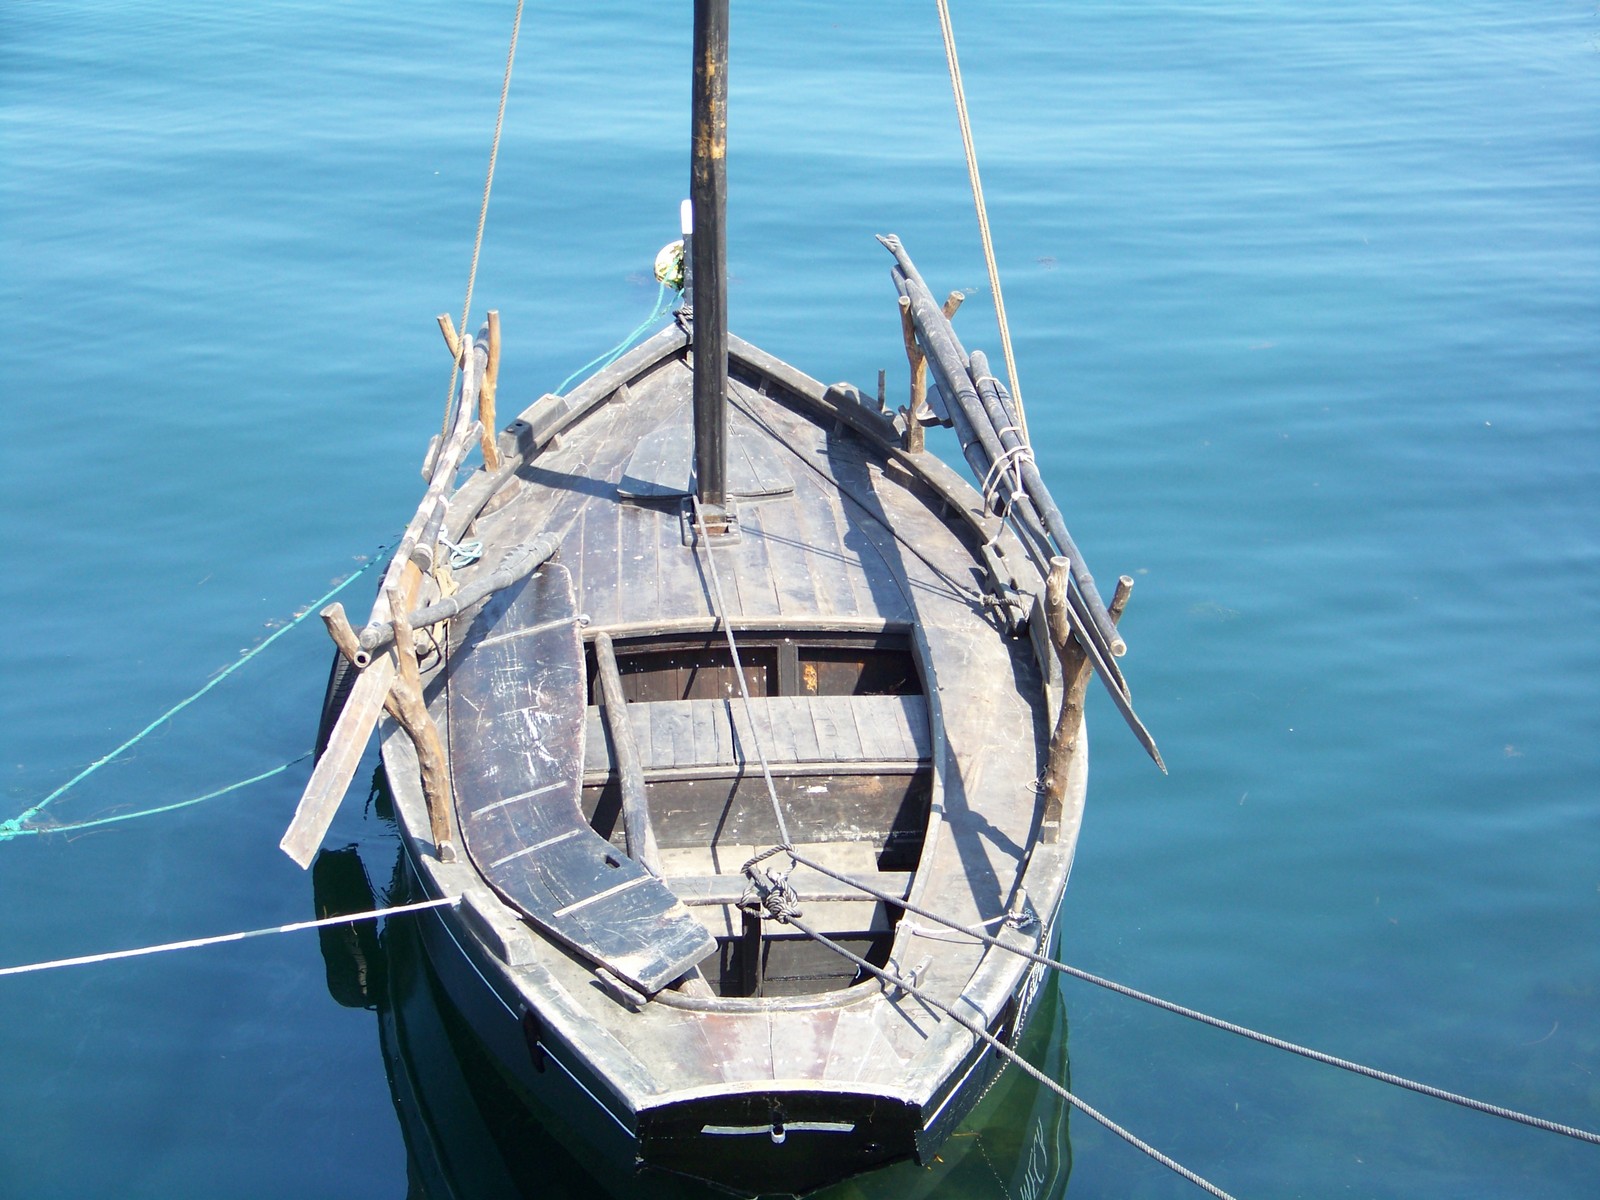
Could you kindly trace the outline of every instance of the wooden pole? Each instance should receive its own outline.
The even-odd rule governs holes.
[[[478,418],[481,426],[480,441],[486,471],[498,470],[500,462],[499,452],[495,441],[497,428],[495,413],[495,403],[501,344],[500,322],[498,310],[490,310],[487,315],[487,360],[478,398]]]
[[[693,398],[697,500],[708,517],[708,526],[725,528],[727,371],[726,184],[727,85],[729,0],[695,0],[692,106],[692,158],[691,181],[694,300],[693,331]]]
[[[1045,802],[1042,830],[1043,841],[1052,842],[1058,840],[1069,770],[1078,748],[1086,691],[1093,669],[1068,617],[1068,579],[1071,565],[1065,557],[1055,557],[1046,582],[1045,611],[1051,640],[1060,659],[1063,683],[1063,698],[1049,745],[1046,770],[1042,785]],[[1131,594],[1134,580],[1125,574],[1119,578],[1109,610],[1113,621],[1119,621]]]
[[[437,857],[444,862],[455,861],[451,825],[452,793],[448,767],[439,734],[424,701],[412,630],[407,612],[409,602],[402,587],[396,586],[389,594],[395,638],[394,642],[397,670],[392,696],[396,703],[397,718],[415,747],[430,820],[430,829]]]
[[[365,746],[385,706],[399,667],[396,654],[356,660],[363,668],[322,755],[318,761],[280,846],[299,866],[308,866],[353,778]],[[432,463],[430,484],[385,572],[383,587],[368,619],[368,629],[394,620],[391,608],[398,598],[402,620],[410,613],[423,575],[414,558],[423,530],[431,524],[454,478],[455,472],[477,434],[477,390],[487,358],[487,344],[477,343],[466,356],[455,427]],[[414,696],[421,704],[420,685]]]
[[[596,634],[594,645],[603,705],[603,716],[611,737],[621,789],[625,839],[628,854],[659,879],[661,872],[659,851],[650,821],[642,761],[628,713],[619,670],[610,636],[603,632]]]
[[[462,360],[463,349],[460,337],[454,325],[453,320],[448,313],[442,313],[435,317],[445,341],[454,361],[460,364]]]
[[[925,430],[921,420],[921,414],[926,402],[927,363],[925,354],[917,342],[915,327],[911,314],[911,299],[903,294],[898,300],[903,336],[910,372],[910,395],[907,413],[906,447],[909,452],[921,452],[925,445]]]

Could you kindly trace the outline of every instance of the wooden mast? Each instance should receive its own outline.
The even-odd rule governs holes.
[[[726,200],[726,131],[729,0],[695,0],[691,195],[692,209],[691,266],[695,289],[692,334],[696,496],[712,532],[725,531],[728,523],[726,483],[727,299],[725,217]]]

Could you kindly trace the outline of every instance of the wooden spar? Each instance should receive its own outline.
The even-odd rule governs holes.
[[[1039,473],[1031,453],[1027,453],[1019,417],[1000,381],[989,372],[986,356],[979,350],[970,355],[970,373],[987,416],[996,429],[1004,452],[1014,456],[1026,493],[1043,518],[1064,554],[1074,566],[1072,579],[1083,595],[1090,615],[1103,634],[1112,653],[1119,656],[1126,652],[1126,643],[1117,632],[1108,610],[1103,621],[1097,614],[1097,606],[1104,607],[1092,578],[1055,502]]]
[[[1077,752],[1087,684],[1094,671],[1069,619],[1067,597],[1070,567],[1064,556],[1053,559],[1046,583],[1045,612],[1051,640],[1060,659],[1064,686],[1061,705],[1048,747],[1047,767],[1041,783],[1045,804],[1041,827],[1043,839],[1050,842],[1058,840],[1070,765]],[[1125,575],[1120,577],[1108,610],[1113,621],[1120,621],[1133,587],[1133,579]]]
[[[891,235],[879,239],[895,257],[911,303],[911,313],[945,395],[947,407],[965,409],[993,464],[1016,448],[1025,446],[1020,429],[1010,433],[1008,427],[1020,425],[983,397],[970,376],[968,358],[943,313],[898,239]],[[1084,599],[1088,617],[1115,655],[1127,649],[1111,621],[1089,571],[1045,485],[1025,455],[1018,455],[1028,494],[1063,555],[1069,558],[1073,582]]]
[[[970,372],[967,354],[896,238],[879,239],[897,255],[898,265],[891,274],[903,297],[911,299],[910,311],[945,399],[946,414],[955,426],[967,460],[989,489],[996,464],[1014,464],[1027,485],[1020,490],[1011,485],[1003,470],[991,485],[1008,496],[1024,525],[1047,529],[1057,548],[1071,563],[1073,587],[1069,588],[1068,601],[1084,631],[1092,661],[1132,724],[1129,687],[1114,659],[1126,646],[1107,615],[1092,579],[1013,422],[1008,419],[992,393],[986,401]],[[1149,737],[1135,725],[1142,742]],[[1048,570],[1048,561],[1040,561],[1041,572]],[[1155,757],[1153,744],[1146,745]]]
[[[303,868],[308,866],[354,776],[362,754],[393,687],[399,667],[393,652],[374,659],[363,649],[360,673],[279,847]],[[430,525],[437,531],[436,515],[442,512],[445,498],[459,465],[478,434],[477,395],[488,354],[487,337],[480,337],[466,354],[454,430],[435,456],[429,486],[386,570],[383,585],[369,617],[367,629],[392,621],[391,603],[399,602],[403,619],[414,604],[424,574],[414,560],[423,531]]]
[[[433,543],[442,524],[444,503],[458,468],[477,436],[479,427],[476,415],[478,390],[488,354],[486,337],[480,336],[466,357],[455,424],[449,439],[440,449],[429,486],[386,571],[383,587],[362,634],[391,619],[387,598],[400,573],[408,563],[420,568],[432,561]],[[407,603],[414,603],[415,591],[413,587]]]
[[[554,535],[542,532],[533,539],[514,548],[494,572],[477,578],[452,595],[410,613],[408,619],[413,628],[423,628],[454,617],[490,595],[526,577],[554,555],[560,544]],[[393,641],[393,622],[386,621],[366,628],[356,639],[356,653],[371,657]]]
[[[442,862],[454,861],[451,811],[453,804],[449,772],[439,732],[428,711],[423,696],[412,630],[406,615],[410,600],[404,593],[404,585],[397,583],[388,596],[393,615],[394,653],[399,668],[390,694],[395,703],[393,711],[415,747],[436,855]]]
[[[496,426],[495,403],[501,344],[499,310],[490,310],[487,315],[487,358],[482,382],[479,389],[478,418],[480,425],[480,441],[485,469],[492,472],[498,469],[500,456],[495,441]]]
[[[649,817],[642,760],[624,697],[621,677],[610,636],[602,631],[596,635],[594,645],[600,685],[604,720],[610,734],[620,783],[625,836],[627,853],[653,875],[660,877],[662,873],[659,851]]]
[[[729,20],[729,0],[695,0],[692,108],[692,271],[695,282],[693,332],[693,399],[695,446],[696,495],[712,526],[725,526],[726,486],[727,326],[726,232],[725,228],[726,184],[727,80]]]
[[[1134,711],[1126,682],[1114,659],[1116,645],[1124,645],[1058,512],[1028,454],[1008,451],[1005,439],[1017,436],[1004,426],[996,427],[972,377],[966,352],[897,238],[890,236],[878,239],[896,256],[897,267],[890,273],[902,295],[910,297],[911,316],[969,465],[982,479],[1003,461],[1018,461],[1026,485],[1020,495],[1012,495],[1012,504],[1033,520],[1042,519],[1057,547],[1068,560],[1070,583],[1066,590],[1066,611],[1088,660],[1137,739],[1164,772],[1164,764],[1152,736]],[[1040,505],[1034,506],[1028,490],[1035,489]],[[1015,449],[1023,444],[1013,439],[1009,444]],[[1041,563],[1041,570],[1048,571],[1049,563]],[[995,409],[1005,419],[1002,407]]]
[[[301,868],[309,867],[358,766],[364,750],[395,679],[395,663],[392,655],[383,655],[359,674],[332,732],[322,757],[318,760],[293,819],[279,846]]]
[[[927,368],[926,357],[916,339],[915,326],[910,313],[911,302],[908,296],[900,295],[899,306],[903,336],[910,373],[910,397],[906,417],[906,449],[912,452],[921,452],[925,445],[925,430],[920,417],[926,405],[926,388]]]

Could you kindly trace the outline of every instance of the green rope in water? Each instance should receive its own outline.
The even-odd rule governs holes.
[[[555,395],[562,395],[573,381],[591,370],[608,366],[635,344],[655,323],[669,311],[677,294],[663,281],[659,287],[657,299],[651,313],[618,345],[578,368],[555,389]]]
[[[168,710],[132,737],[88,766],[36,804],[15,817],[0,823],[0,841],[38,831],[27,828],[27,823],[35,818],[56,800],[99,769],[142,740],[171,718],[203,696],[290,631],[314,614],[380,560],[380,554],[375,554],[371,560],[315,601],[285,625],[220,672],[197,691]]]
[[[72,824],[11,829],[11,822],[0,828],[0,841],[23,836],[75,832],[173,811],[214,799],[275,776],[310,757],[313,753],[309,751],[289,761],[267,771],[197,797],[149,809],[115,815]]]

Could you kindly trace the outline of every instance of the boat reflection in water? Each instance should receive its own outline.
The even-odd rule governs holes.
[[[563,1200],[601,1196],[661,1200],[707,1196],[706,1184],[654,1172],[635,1174],[624,1164],[578,1160],[567,1147],[583,1140],[562,1135],[562,1114],[541,1112],[502,1073],[446,997],[422,949],[418,922],[429,913],[324,928],[320,931],[330,994],[342,1006],[369,1009],[377,1014],[379,1040],[407,1151],[408,1200]],[[1063,1194],[1070,1169],[1067,1105],[1018,1070],[1007,1069],[929,1167],[901,1162],[812,1194],[828,1200],[909,1200],[922,1197],[1038,1200]],[[411,898],[397,836],[321,852],[312,869],[318,917],[406,902]],[[1051,1077],[1068,1084],[1065,1017],[1054,978],[1045,978],[1019,1050]],[[375,828],[387,814],[387,790],[380,770],[374,786]],[[774,1180],[769,1196],[786,1196],[783,1180]],[[388,879],[382,891],[372,888],[371,879]]]

